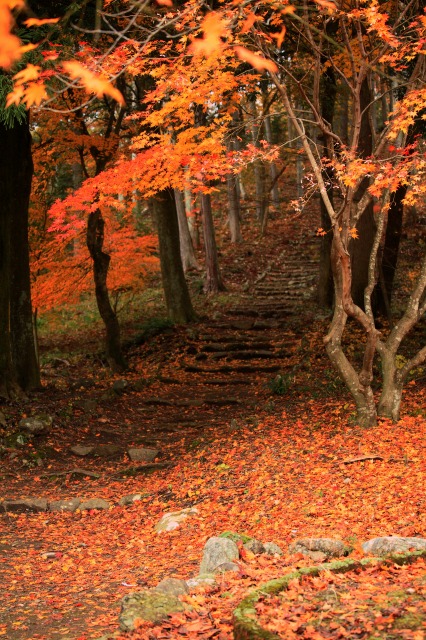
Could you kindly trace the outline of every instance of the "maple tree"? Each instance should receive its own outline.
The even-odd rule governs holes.
[[[383,363],[383,391],[378,408],[379,414],[398,418],[402,388],[410,371],[425,360],[424,348],[399,369],[395,363],[401,340],[424,313],[424,267],[401,322],[395,325],[386,341],[380,337],[374,320],[373,296],[379,272],[380,252],[389,206],[400,185],[409,187],[404,200],[409,204],[422,196],[421,177],[425,168],[420,139],[411,140],[409,130],[420,116],[424,103],[422,83],[424,60],[423,43],[424,17],[416,13],[417,3],[410,2],[401,14],[372,0],[360,7],[319,1],[313,14],[307,1],[299,10],[287,3],[279,10],[266,2],[240,8],[237,14],[226,5],[202,18],[204,9],[192,3],[146,15],[141,8],[130,10],[131,30],[119,23],[110,30],[115,40],[107,57],[89,51],[83,54],[84,62],[60,62],[72,81],[98,95],[107,94],[121,103],[121,93],[89,69],[100,65],[111,75],[125,74],[131,79],[149,75],[155,83],[144,99],[147,109],[133,115],[141,130],[111,168],[87,180],[76,194],[57,205],[56,215],[61,215],[76,203],[103,224],[99,206],[114,208],[118,194],[127,194],[136,188],[146,199],[171,188],[181,190],[189,185],[201,194],[208,272],[208,289],[219,289],[221,285],[209,208],[209,193],[213,188],[212,180],[225,180],[246,163],[266,155],[253,147],[245,157],[229,151],[227,143],[229,124],[245,90],[256,87],[261,73],[267,73],[302,144],[323,202],[323,214],[330,220],[331,254],[335,295],[334,316],[326,342],[328,354],[356,400],[360,422],[367,426],[374,423],[377,411],[371,384],[374,356],[378,353]],[[321,100],[321,83],[338,92],[347,91],[354,119],[345,139],[333,126],[331,110]],[[33,65],[15,74],[15,87],[8,102],[40,103],[43,71]],[[344,354],[341,344],[347,317],[353,317],[364,329],[367,343],[359,372]],[[312,139],[293,101],[297,93],[310,112],[323,141]],[[194,118],[194,105],[204,113],[208,104],[214,111],[214,118],[201,121]],[[376,92],[382,89],[381,112],[371,91],[373,84]],[[18,54],[8,40],[9,66]],[[405,95],[395,102],[397,83],[404,85]],[[198,62],[196,75],[187,62],[189,53]],[[237,69],[241,61],[249,64],[242,73]],[[323,69],[328,69],[328,84],[322,79]],[[121,34],[128,33],[129,39],[120,43]],[[106,269],[101,279],[106,287]],[[298,39],[304,46],[293,46]]]

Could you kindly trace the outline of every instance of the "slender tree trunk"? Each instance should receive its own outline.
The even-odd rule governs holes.
[[[237,176],[228,173],[227,180],[227,187],[229,210],[229,216],[228,214],[231,243],[235,244],[240,243],[244,240],[241,233],[240,216],[240,205],[237,180]]]
[[[271,192],[271,198],[272,204],[277,211],[280,206],[280,201],[278,183],[277,178],[278,174],[278,170],[275,162],[271,162],[269,166],[270,168],[270,175],[272,187]],[[265,137],[268,143],[272,145],[273,141],[271,123],[271,119],[270,114],[266,115],[264,120],[265,132]]]
[[[87,226],[86,240],[88,249],[93,262],[93,272],[94,278],[96,299],[99,312],[106,328],[106,347],[107,357],[111,367],[117,371],[123,371],[126,367],[126,363],[121,350],[120,332],[120,328],[117,316],[110,303],[107,281],[107,277],[110,261],[110,256],[103,251],[105,221],[103,219],[100,209],[97,209],[89,214]]]
[[[376,306],[377,310],[384,315],[389,315],[393,291],[393,286],[402,232],[403,212],[404,207],[402,202],[405,197],[407,190],[406,185],[400,185],[395,193],[391,195],[390,206],[387,217],[387,224],[384,245],[382,253],[381,272],[380,287],[377,287],[376,296]]]
[[[157,194],[153,200],[153,205],[157,223],[162,280],[168,314],[171,320],[177,323],[184,324],[196,320],[197,316],[193,308],[184,274],[180,252],[179,231],[175,198],[173,189],[169,188]]]
[[[31,139],[28,116],[20,123],[16,122],[9,128],[0,123],[0,289],[0,385],[1,393],[6,396],[18,387],[26,391],[40,387],[39,369],[34,340],[33,321],[31,300],[28,235],[28,212],[33,168],[31,150]]]
[[[364,374],[364,365],[362,373],[358,374],[346,356],[342,346],[342,338],[348,316],[345,310],[345,290],[350,290],[351,272],[350,260],[345,250],[342,256],[342,251],[339,235],[339,231],[334,230],[331,256],[335,293],[335,303],[333,317],[328,334],[325,339],[326,351],[331,361],[350,391],[356,404],[358,424],[362,427],[367,428],[374,426],[377,420],[377,415],[374,396],[371,386],[371,379]],[[364,360],[368,355],[366,347]]]
[[[331,308],[333,304],[333,278],[330,258],[332,242],[332,227],[330,217],[322,197],[320,201],[321,225],[326,234],[321,237],[320,246],[320,259],[318,293],[318,301],[320,305],[325,308]],[[324,72],[322,76],[322,83],[320,96],[321,104],[321,114],[332,130],[335,111],[336,95],[337,90],[335,74],[332,67],[328,67]],[[326,188],[327,197],[334,207],[333,186],[333,176],[331,168],[323,172],[323,177]],[[332,146],[333,142],[330,137],[323,134],[323,155],[330,160],[332,157]]]
[[[205,289],[207,293],[214,293],[225,290],[222,280],[219,266],[213,219],[211,205],[211,201],[210,194],[201,194],[201,204],[206,262],[206,282]]]
[[[374,218],[373,205],[372,201],[362,214],[357,225],[358,239],[354,239],[350,244],[350,248],[352,264],[352,298],[354,303],[364,310],[364,292],[368,282],[368,273],[370,257],[374,239],[376,227]],[[361,158],[365,158],[371,155],[373,144],[373,133],[371,129],[371,124],[369,116],[369,106],[371,102],[371,95],[368,77],[366,77],[362,84],[360,94],[360,107],[362,115],[358,152]],[[369,185],[369,178],[362,181],[355,198],[355,201],[360,201]]]
[[[185,208],[184,198],[182,192],[178,189],[174,189],[175,200],[178,220],[180,245],[180,251],[184,273],[190,269],[201,270],[194,252],[191,235],[189,229]]]
[[[265,167],[263,162],[259,159],[254,161],[254,166],[256,209],[256,213],[258,221],[262,227],[266,212],[265,189]],[[256,104],[256,95],[254,98],[250,100],[251,104],[251,116],[252,120],[251,125],[251,131],[253,143],[256,147],[259,147],[259,138],[261,126],[259,125]]]
[[[191,236],[193,247],[196,249],[200,249],[201,245],[200,240],[200,236],[198,220],[194,210],[192,194],[189,188],[184,189],[184,200],[187,219],[189,231]]]

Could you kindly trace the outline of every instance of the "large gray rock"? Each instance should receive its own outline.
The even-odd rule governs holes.
[[[297,540],[289,546],[289,553],[301,553],[310,557],[315,560],[323,561],[323,554],[326,558],[346,556],[350,552],[350,548],[348,547],[341,541],[327,538],[307,538]]]
[[[81,502],[80,498],[73,498],[69,500],[63,500],[51,501],[49,504],[49,510],[52,512],[75,512],[78,507],[79,507]]]
[[[93,499],[89,499],[81,502],[79,506],[80,511],[89,510],[106,510],[110,508],[110,504],[106,501],[102,499],[94,498]]]
[[[199,573],[202,574],[215,573],[221,565],[228,563],[232,563],[239,558],[239,552],[236,543],[227,538],[219,537],[211,537],[206,543],[203,551],[203,555]]]
[[[128,594],[121,600],[121,612],[119,618],[120,629],[123,631],[131,631],[137,628],[137,620],[149,621],[158,624],[167,618],[170,614],[184,611],[184,606],[176,596],[166,594],[159,591],[149,590]]]
[[[129,448],[128,451],[129,458],[133,461],[138,462],[151,462],[157,457],[159,453],[158,449],[143,447],[145,448]]]
[[[50,429],[53,421],[52,417],[47,415],[37,415],[39,416],[30,417],[22,419],[19,423],[19,427],[21,430],[33,435],[39,435],[47,433]]]
[[[0,509],[6,512],[13,512],[17,513],[24,512],[40,512],[47,511],[48,507],[48,503],[46,499],[40,498],[38,499],[27,499],[7,500],[3,501],[0,505]]]
[[[188,593],[189,589],[186,581],[180,579],[174,578],[164,578],[153,590],[169,595],[176,596],[182,595]]]
[[[417,550],[421,550],[426,549],[426,538],[404,537],[397,537],[389,536],[387,537],[379,537],[369,540],[361,545],[365,554],[375,554],[373,555],[381,556],[393,553],[406,552],[412,549]]]

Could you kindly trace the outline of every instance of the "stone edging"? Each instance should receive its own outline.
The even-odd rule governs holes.
[[[419,558],[426,558],[426,549],[402,554],[391,554],[385,557],[368,558],[357,561],[351,559],[322,564],[314,567],[308,567],[293,571],[281,578],[272,580],[260,586],[247,595],[233,613],[233,634],[234,640],[280,640],[278,635],[261,627],[257,621],[255,605],[262,595],[275,595],[286,589],[291,580],[307,575],[312,576],[317,576],[323,571],[328,570],[334,573],[345,573],[359,568],[363,568],[375,563],[404,565],[413,562]]]

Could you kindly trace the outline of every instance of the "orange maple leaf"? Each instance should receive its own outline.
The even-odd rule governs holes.
[[[193,41],[189,49],[191,53],[195,55],[199,54],[207,57],[223,48],[223,43],[221,38],[227,36],[227,28],[226,23],[218,13],[210,12],[203,21],[202,28],[204,33],[203,38],[199,38]]]
[[[241,45],[236,45],[234,49],[238,57],[242,60],[247,62],[259,71],[266,70],[273,72],[277,72],[278,69],[276,64],[272,61],[250,51]]]
[[[53,24],[58,22],[60,18],[40,19],[34,18],[30,18],[23,22],[27,27],[36,26],[40,26],[46,24]]]
[[[40,67],[32,64],[28,64],[23,70],[14,75],[14,81],[16,85],[21,85],[29,81],[33,81],[39,78]]]
[[[48,98],[45,86],[43,82],[31,82],[28,86],[25,92],[25,96],[23,102],[29,107],[33,105],[39,106],[42,101]]]
[[[10,10],[10,3],[4,0],[0,0],[0,67],[8,69],[13,65],[13,63],[21,57],[20,47],[22,42],[14,35],[10,33],[12,26],[12,16]]]
[[[95,93],[97,97],[101,97],[104,95],[108,95],[118,102],[120,105],[124,106],[125,102],[124,98],[120,91],[114,87],[108,80],[94,73],[76,61],[67,61],[62,65],[66,73],[73,79],[78,79],[86,91],[90,93]]]

